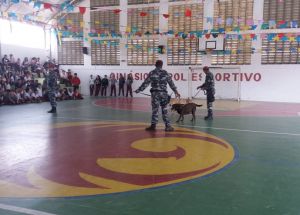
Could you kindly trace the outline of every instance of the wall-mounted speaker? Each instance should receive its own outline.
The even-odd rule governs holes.
[[[165,54],[165,46],[163,45],[159,45],[158,48],[158,53],[161,54]]]
[[[82,50],[83,54],[86,54],[87,56],[88,52],[88,48],[87,47],[83,47]]]

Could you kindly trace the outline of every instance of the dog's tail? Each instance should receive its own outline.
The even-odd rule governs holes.
[[[200,105],[196,104],[197,107],[200,107],[204,105]]]

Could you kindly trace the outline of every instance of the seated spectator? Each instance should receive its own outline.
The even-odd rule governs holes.
[[[8,105],[16,105],[17,103],[17,97],[15,91],[11,90],[7,90],[5,95],[4,98],[4,103]]]
[[[27,88],[24,93],[24,101],[27,103],[31,103],[32,102],[31,93],[29,89],[30,88]]]
[[[64,88],[62,92],[62,99],[64,100],[68,100],[72,98],[72,94],[70,94],[67,88]]]
[[[37,91],[31,91],[31,94],[32,102],[37,103],[41,102],[40,101],[40,99],[39,99]]]
[[[74,91],[72,97],[74,100],[80,100],[84,98],[82,96],[77,89],[75,90]]]
[[[24,99],[22,98],[22,94],[21,93],[22,89],[17,89],[16,92],[17,100],[17,104],[20,104],[24,103]]]
[[[0,87],[0,106],[4,104],[4,91],[2,87]]]
[[[60,91],[56,91],[55,96],[57,101],[61,101],[62,99],[62,95]]]
[[[36,90],[37,92],[37,94],[40,100],[43,100],[43,95],[42,88],[41,84],[39,84]]]

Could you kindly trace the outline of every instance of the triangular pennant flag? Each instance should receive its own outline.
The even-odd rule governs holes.
[[[214,33],[212,34],[213,38],[217,38],[218,36],[218,34],[216,33]]]
[[[192,16],[192,12],[191,9],[187,8],[185,11],[185,16],[187,17],[191,17]]]
[[[147,13],[145,12],[140,12],[140,16],[143,17],[147,16]]]
[[[43,3],[44,5],[44,9],[51,9],[49,10],[53,11],[52,6],[50,3]]]
[[[209,39],[211,35],[209,34],[205,34],[205,36],[208,40]]]
[[[164,19],[165,18],[169,18],[169,14],[163,14]]]
[[[82,14],[83,15],[86,11],[86,7],[79,7],[79,11],[81,15]]]
[[[123,10],[118,9],[116,9],[112,11],[116,14],[118,14]]]
[[[279,33],[278,36],[281,40],[282,37],[284,37],[284,33]]]

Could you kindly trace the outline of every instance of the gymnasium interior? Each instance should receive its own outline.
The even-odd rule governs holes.
[[[295,215],[300,213],[300,119],[300,65],[300,0],[52,0],[0,0],[0,215],[28,214],[33,215],[185,215]],[[168,93],[171,98],[167,108],[173,131],[167,133],[160,110],[156,131],[145,130],[151,123],[152,108],[151,85],[139,93],[135,93],[154,68],[157,60],[163,61],[163,69],[167,71],[181,96],[177,98],[169,86]],[[213,120],[204,120],[207,113],[207,103],[206,92],[198,88],[205,82],[204,67],[208,67],[215,81],[215,100],[213,104]],[[48,113],[51,107],[48,97],[47,81],[50,63],[57,65],[57,113]],[[178,121],[179,114],[171,108],[173,104],[196,103],[195,121],[189,113],[182,121]],[[97,75],[102,80],[107,77],[108,85],[104,94],[103,81],[98,86]],[[75,91],[73,77],[77,75],[81,82]],[[120,89],[120,79],[125,76],[124,93]],[[116,79],[116,95],[112,91],[112,79]],[[128,76],[132,76],[131,92],[129,88]]]

